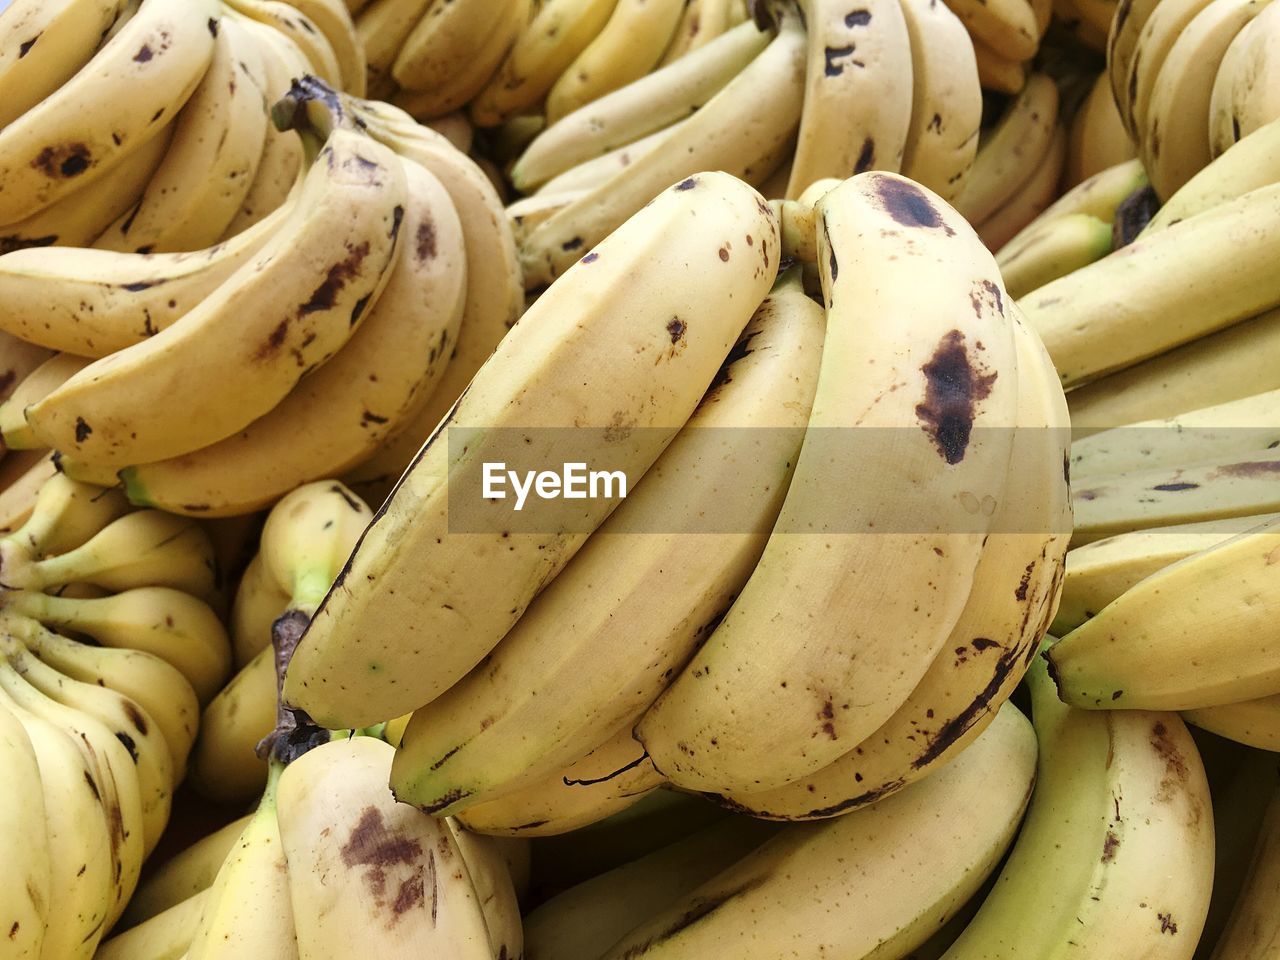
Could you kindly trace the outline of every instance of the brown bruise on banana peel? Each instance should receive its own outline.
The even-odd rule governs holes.
[[[999,372],[985,372],[970,354],[964,332],[954,328],[942,337],[929,361],[921,367],[925,380],[925,397],[915,410],[922,427],[931,438],[940,455],[950,466],[960,463],[965,457],[979,403],[989,396]]]
[[[891,176],[874,176],[874,185],[880,204],[885,213],[902,226],[910,228],[942,229],[948,237],[954,236],[955,232],[945,221],[940,211],[936,208],[923,190],[913,182]]]
[[[408,910],[424,907],[426,902],[426,880],[430,879],[433,917],[438,898],[435,856],[434,851],[426,851],[427,869],[418,868],[424,854],[421,843],[414,838],[400,836],[388,829],[381,811],[375,806],[368,806],[339,851],[343,864],[351,869],[365,868],[361,878],[375,906],[387,913],[386,926],[392,929]],[[408,867],[408,876],[396,882],[388,877],[388,872]]]

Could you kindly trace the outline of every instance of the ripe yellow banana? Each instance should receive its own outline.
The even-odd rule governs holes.
[[[1038,51],[1040,32],[1036,12],[1026,0],[994,0],[984,3],[979,0],[950,0],[947,4],[965,25],[971,35],[999,57],[1014,62],[1028,60]]]
[[[323,724],[355,726],[405,714],[444,692],[496,645],[542,586],[558,572],[617,503],[613,496],[565,505],[564,521],[523,523],[508,498],[501,513],[485,514],[479,536],[459,533],[457,514],[473,511],[480,500],[482,462],[515,459],[540,466],[561,462],[568,441],[583,459],[638,479],[688,417],[776,274],[778,249],[777,219],[754,191],[726,173],[697,175],[674,185],[593,250],[532,308],[481,370],[381,510],[293,656],[284,698]],[[609,445],[618,428],[631,432],[626,451]],[[425,588],[418,576],[426,564],[443,575]],[[425,656],[433,664],[428,672],[412,666]],[[579,424],[571,437],[551,428]],[[696,215],[699,228],[675,230]],[[422,640],[404,641],[405,629]]]
[[[568,201],[559,205],[557,211],[586,196],[591,191],[610,181],[634,163],[650,154],[655,154],[683,128],[693,121],[689,117],[567,169],[543,183],[533,197],[556,196],[562,198],[572,194]],[[533,224],[526,228],[518,239],[518,247],[523,247],[525,239],[538,224]],[[539,224],[550,218],[557,210],[539,220]]]
[[[738,25],[734,18],[735,6],[740,10],[742,6],[740,0],[685,0],[683,12],[677,25],[674,34],[659,63],[659,67],[664,67],[701,48]]]
[[[1009,95],[1016,95],[1022,92],[1028,80],[1029,62],[1002,57],[979,39],[973,38],[973,46],[980,84],[984,90],[990,90]]]
[[[1035,221],[998,250],[997,260],[1010,297],[1020,298],[1057,279],[1100,259],[1112,251],[1112,225],[1088,213],[1071,213],[1046,221]]]
[[[356,34],[365,52],[369,94],[375,97],[382,97],[396,85],[390,72],[406,40],[433,4],[433,0],[376,0],[360,12],[355,21]]]
[[[853,13],[842,0],[805,0],[802,4],[807,35],[803,107],[787,196],[795,199],[815,181],[832,177],[844,177],[874,169],[897,172],[901,167],[913,114],[913,51],[903,7],[898,0],[870,0]]]
[[[48,445],[94,465],[122,467],[180,455],[228,436],[276,406],[308,371],[326,361],[348,340],[389,278],[406,197],[403,169],[388,149],[360,135],[339,131],[330,137],[308,176],[288,223],[214,294],[172,326],[144,342],[99,361],[27,411],[29,422]],[[185,402],[173,402],[177,390]]]
[[[492,956],[515,958],[524,956],[524,942],[522,918],[512,874],[504,855],[500,840],[471,833],[454,820],[448,818],[445,823],[464,861],[485,919]]]
[[[992,252],[997,252],[1059,197],[1059,186],[1065,165],[1067,146],[1067,135],[1064,128],[1059,124],[1046,148],[1029,175],[999,209],[976,225],[979,236]]]
[[[1280,694],[1234,703],[1183,711],[1183,717],[1187,722],[1224,738],[1261,750],[1272,752],[1280,751]]]
[[[1269,3],[1251,22],[1244,26],[1230,43],[1214,78],[1210,102],[1210,145],[1213,156],[1217,157],[1248,135],[1280,118],[1280,79],[1277,75],[1277,38],[1280,32],[1280,8],[1273,9]]]
[[[93,955],[94,960],[184,960],[209,897],[206,889],[179,902],[141,923],[118,932],[102,943]]]
[[[355,96],[364,96],[366,91],[367,67],[364,49],[356,33],[352,15],[341,0],[288,0],[288,4],[317,26],[333,51],[339,70],[339,77],[343,90]]]
[[[1134,62],[1140,37],[1150,16],[1161,0],[1119,0],[1108,36],[1106,48],[1108,82],[1123,125],[1132,138],[1136,129],[1132,109],[1133,99],[1136,95],[1136,79],[1133,74]]]
[[[206,705],[201,718],[199,734],[190,759],[190,783],[199,793],[218,802],[234,803],[247,801],[260,792],[267,778],[268,764],[254,752],[261,740],[273,730],[277,721],[277,680],[273,649],[269,646],[259,652],[248,664],[238,671]]]
[[[34,560],[76,549],[110,523],[127,512],[128,506],[116,491],[106,491],[75,482],[59,472],[42,484],[35,499],[32,515],[7,541],[18,549],[23,560]],[[6,563],[11,566],[16,559],[6,543],[5,551]]]
[[[29,518],[33,512],[38,492],[43,485],[58,473],[57,466],[49,452],[44,450],[8,453],[0,466],[0,484],[4,484],[0,496],[0,532],[7,535],[20,528]]]
[[[1137,38],[1122,91],[1127,100],[1127,112],[1131,119],[1131,135],[1138,144],[1144,137],[1152,97],[1158,86],[1158,76],[1170,51],[1197,14],[1210,5],[1214,0],[1161,0],[1153,4]],[[1207,123],[1207,116],[1201,121]],[[1122,115],[1126,112],[1122,106]]]
[[[29,217],[82,186],[101,177],[115,160],[122,160],[145,144],[151,131],[159,128],[182,107],[209,65],[218,25],[219,5],[215,0],[144,0],[136,15],[74,77],[24,115],[0,130],[0,179],[5,188],[0,194],[0,223],[11,223]]]
[[[278,584],[263,560],[261,553],[257,553],[250,562],[241,577],[235,596],[229,625],[234,649],[236,669],[241,669],[271,643],[271,629],[274,622],[289,606],[290,594]]]
[[[319,26],[301,11],[283,0],[225,0],[229,15],[256,21],[277,31],[300,49],[310,64],[313,72],[334,89],[345,88],[341,65],[335,49]]]
[[[25,418],[25,411],[28,406],[43,399],[88,365],[89,361],[84,358],[60,352],[51,357],[30,373],[14,390],[10,397],[0,405],[0,434],[8,450],[41,449],[47,446],[38,442]]]
[[[0,892],[0,924],[9,932],[6,950],[11,957],[36,960],[40,957],[47,923],[64,921],[53,915],[54,894],[58,896],[60,906],[68,891],[52,889],[53,869],[39,761],[32,741],[18,716],[4,703],[0,701],[0,760],[7,774],[6,788],[0,796],[0,833],[6,852],[6,871],[9,881]]]
[[[899,175],[876,172],[848,180],[818,200],[818,258],[828,316],[822,367],[806,442],[777,524],[757,568],[718,628],[636,728],[658,769],[681,787],[719,793],[770,790],[817,771],[844,755],[889,719],[945,644],[969,594],[983,543],[996,502],[1004,496],[1018,392],[1014,339],[995,263],[967,224],[938,197]],[[911,280],[928,260],[932,307],[924,313],[905,304],[920,293]],[[886,585],[904,571],[933,586],[927,598]],[[774,625],[781,619],[792,625],[791,640],[781,642]],[[874,287],[861,282],[870,272],[880,279]]]
[[[1065,180],[1066,185],[1073,187],[1095,175],[1137,157],[1137,148],[1130,139],[1116,106],[1108,75],[1104,71],[1098,77],[1085,100],[1078,109],[1071,123]]]
[[[149,872],[138,886],[120,923],[122,929],[138,927],[163,915],[171,909],[201,897],[212,885],[223,862],[230,853],[250,819],[251,814],[236,820],[193,843]],[[192,931],[199,918],[198,912],[191,924]]]

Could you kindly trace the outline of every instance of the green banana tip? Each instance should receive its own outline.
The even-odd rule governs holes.
[[[136,467],[128,467],[118,472],[118,476],[123,485],[126,498],[134,505],[148,508],[158,506],[151,499],[141,478]]]

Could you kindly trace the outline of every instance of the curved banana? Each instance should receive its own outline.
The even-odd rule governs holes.
[[[803,291],[799,269],[792,268],[764,300],[714,383],[678,436],[554,582],[547,587],[479,667],[413,716],[391,772],[396,797],[435,814],[450,814],[545,778],[597,745],[601,729],[614,729],[639,717],[694,653],[751,574],[782,504],[808,418],[818,371],[824,323],[822,311]],[[699,477],[697,493],[687,491],[688,477]]]
[[[209,898],[209,891],[205,889],[169,907],[135,926],[129,926],[102,943],[93,955],[94,960],[184,960]]]
[[[1183,711],[1183,719],[1197,727],[1238,743],[1274,753],[1280,750],[1280,694],[1250,700]]]
[[[902,173],[949,200],[961,193],[977,154],[982,112],[982,97],[973,45],[964,26],[945,4],[914,0],[900,0],[910,38],[913,100],[901,165]]]
[[[267,567],[260,553],[256,553],[242,574],[235,596],[229,625],[234,648],[236,669],[241,669],[271,643],[271,631],[273,623],[289,607],[290,595],[278,583]]]
[[[649,152],[538,227],[530,234],[520,252],[526,288],[535,288],[553,281],[577,260],[581,251],[600,241],[669,184],[707,169],[723,171],[755,183],[764,179],[783,159],[780,153],[796,129],[803,98],[804,29],[796,12],[783,10],[778,35],[746,68],[662,143],[662,149]]]
[[[1029,71],[1029,62],[1009,59],[999,55],[980,40],[973,38],[973,46],[980,84],[983,89],[1010,95],[1016,95],[1022,92],[1027,83]]]
[[[6,332],[0,332],[0,402],[9,399],[16,387],[41,365],[51,357],[51,352],[23,338],[19,338]]]
[[[391,69],[409,36],[433,4],[433,0],[376,0],[361,11],[355,21],[356,34],[361,46],[365,52],[368,95],[381,98],[396,85],[391,75]]]
[[[485,515],[480,535],[459,534],[459,516],[479,500],[482,462],[519,458],[523,464],[563,462],[560,432],[535,428],[577,424],[572,445],[586,461],[639,478],[690,414],[777,273],[777,219],[754,190],[727,174],[712,172],[676,183],[599,245],[534,305],[473,380],[448,417],[449,434],[438,428],[362,539],[344,574],[318,611],[288,670],[284,698],[327,726],[355,726],[405,714],[444,692],[496,645],[543,585],[557,573],[616,504],[610,496],[570,506],[562,521],[535,520],[532,531],[506,500],[501,514]],[[424,588],[418,573],[424,563],[449,574]],[[671,270],[698,271],[697,283],[671,283]],[[620,425],[631,433],[625,451],[610,442]],[[427,643],[395,640],[406,627]],[[698,230],[673,228],[698,216]],[[428,672],[414,666],[423,656],[432,662]],[[651,290],[653,295],[635,298],[635,289]],[[466,434],[480,442],[453,442]],[[517,435],[532,441],[511,446]]]
[[[1276,897],[1280,882],[1277,867],[1280,862],[1280,803],[1272,790],[1272,797],[1265,814],[1244,884],[1226,925],[1210,956],[1210,960],[1264,960],[1272,952],[1280,934],[1277,923]]]
[[[1115,218],[1118,206],[1132,194],[1149,184],[1139,160],[1132,159],[1099,172],[1072,187],[1023,230],[1028,237],[1041,226],[1068,215],[1085,214],[1110,224]],[[1022,240],[1021,234],[1009,242],[999,253],[997,259],[1018,250]]]
[[[75,188],[98,180],[115,161],[127,158],[182,107],[202,77],[212,56],[220,9],[218,0],[144,0],[136,15],[76,75],[32,109],[0,131],[0,180],[6,187],[0,194],[0,223],[10,223],[27,218],[70,194]]]
[[[664,67],[702,48],[739,24],[734,22],[734,7],[742,8],[741,0],[686,0],[684,8],[671,40],[657,66]]]
[[[5,447],[12,450],[29,449],[40,449],[46,446],[38,442],[25,418],[25,411],[28,406],[43,399],[90,364],[88,359],[60,352],[51,357],[30,373],[13,391],[9,398],[0,405],[0,431]]]
[[[869,0],[851,14],[843,0],[803,0],[802,7],[807,32],[804,99],[787,197],[796,198],[815,181],[833,177],[844,177],[874,169],[898,171],[901,167],[913,117],[913,46],[900,0]]]
[[[1215,0],[1159,0],[1151,9],[1136,40],[1128,75],[1122,93],[1127,99],[1127,111],[1131,119],[1131,135],[1140,146],[1148,127],[1147,122],[1152,97],[1158,86],[1158,77],[1171,49],[1198,14]],[[1207,123],[1207,114],[1200,122]]]
[[[1277,47],[1280,34],[1280,9],[1268,5],[1244,26],[1230,43],[1213,80],[1210,103],[1210,144],[1212,155],[1216,158],[1249,134],[1280,118],[1280,77],[1276,72],[1280,51]]]
[[[771,36],[750,21],[736,27],[684,57],[595,100],[556,121],[533,139],[510,170],[510,179],[517,189],[527,194],[563,172],[636,141],[695,112],[728,83],[764,49]]]
[[[9,932],[5,951],[10,957],[34,960],[40,958],[47,923],[63,921],[52,914],[55,893],[60,904],[69,891],[52,889],[53,864],[46,822],[45,798],[38,757],[31,739],[19,718],[4,702],[0,702],[0,762],[7,775],[6,789],[0,792],[0,833],[6,853],[6,870],[10,881],[0,891],[0,927]]]
[[[1108,75],[1104,72],[1099,75],[1084,102],[1080,106],[1071,122],[1065,181],[1068,186],[1075,187],[1095,175],[1131,160],[1137,156],[1137,148],[1130,138],[1116,106]]]
[[[682,788],[715,792],[759,792],[797,780],[837,760],[888,720],[924,675],[960,616],[992,521],[979,502],[989,496],[991,511],[1004,495],[1018,398],[1013,321],[1006,313],[996,265],[967,224],[938,197],[899,175],[878,172],[849,179],[817,201],[819,258],[828,324],[821,372],[806,441],[774,532],[755,571],[718,628],[636,727],[657,768]],[[904,571],[934,586],[927,598],[887,586]],[[928,263],[932,307],[919,310],[920,291],[911,280]],[[963,407],[941,399],[939,377],[963,392]],[[781,642],[774,624],[781,619],[793,625],[792,642]],[[870,271],[880,279],[874,287],[861,281]]]
[[[1102,258],[1113,250],[1112,225],[1088,213],[1073,213],[1042,222],[1034,222],[999,249],[997,259],[1007,291],[1011,297],[1020,298],[1055,280]]]
[[[971,35],[993,53],[1006,60],[1018,62],[1031,59],[1038,50],[1041,31],[1038,25],[1036,12],[1027,0],[990,0],[984,3],[979,0],[950,0],[947,4],[965,25]]]
[[[284,0],[225,0],[229,14],[258,22],[271,28],[289,40],[300,49],[310,64],[313,72],[335,89],[345,89],[342,69],[337,53],[324,32],[310,17]]]
[[[44,449],[6,454],[0,464],[0,534],[7,536],[21,528],[31,517],[41,488],[52,478],[58,475],[58,469],[53,457]]]
[[[608,93],[645,76],[655,68],[672,39],[683,11],[684,0],[617,0],[609,19],[597,35],[564,71],[547,94],[545,111],[549,125]]]
[[[684,127],[693,120],[686,118],[617,148],[567,169],[543,183],[533,197],[557,196],[563,199],[568,194],[574,194],[569,201],[559,205],[558,210],[585,196],[591,191],[610,181],[641,158],[656,153]],[[537,225],[532,225],[522,232],[517,247],[523,247],[525,239]],[[544,222],[549,216],[540,219],[539,223]]]
[[[389,278],[406,197],[403,169],[391,151],[360,135],[337,131],[331,136],[307,178],[290,221],[216,292],[168,329],[140,344],[98,361],[28,410],[28,421],[48,445],[91,464],[122,467],[177,456],[229,436],[278,404],[307,372],[326,361],[346,343]],[[180,390],[184,402],[174,403],[174,390]]]
[[[334,53],[343,90],[355,96],[364,96],[366,91],[367,64],[364,49],[356,33],[354,20],[342,0],[288,0],[288,4],[312,22],[321,32]]]
[[[117,491],[106,491],[74,481],[59,473],[44,483],[38,491],[31,517],[8,538],[4,548],[5,562],[11,567],[15,560],[8,544],[16,545],[24,561],[42,559],[52,554],[60,554],[78,548],[109,524],[127,512],[129,507]]]
[[[1067,149],[1067,135],[1064,127],[1059,125],[1029,176],[1019,185],[1015,194],[1006,200],[1001,207],[976,225],[977,233],[992,252],[998,251],[1058,198],[1060,193],[1058,189],[1065,165]]]
[[[501,849],[499,840],[471,833],[451,818],[444,821],[463,859],[486,921],[491,951],[494,957],[518,958],[524,956],[524,942],[522,918],[511,871]]]
[[[255,753],[257,746],[275,727],[277,720],[277,680],[273,649],[268,645],[231,678],[206,705],[202,714],[198,736],[190,758],[190,783],[199,793],[216,801],[226,803],[244,802],[261,791],[266,780],[269,764]]]

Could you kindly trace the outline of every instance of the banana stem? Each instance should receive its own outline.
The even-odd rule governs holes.
[[[330,739],[330,732],[319,726],[303,711],[287,705],[281,696],[288,667],[299,642],[310,622],[310,615],[300,610],[290,610],[277,619],[272,625],[272,637],[277,683],[277,723],[275,729],[258,743],[257,752],[260,758],[287,764]]]

